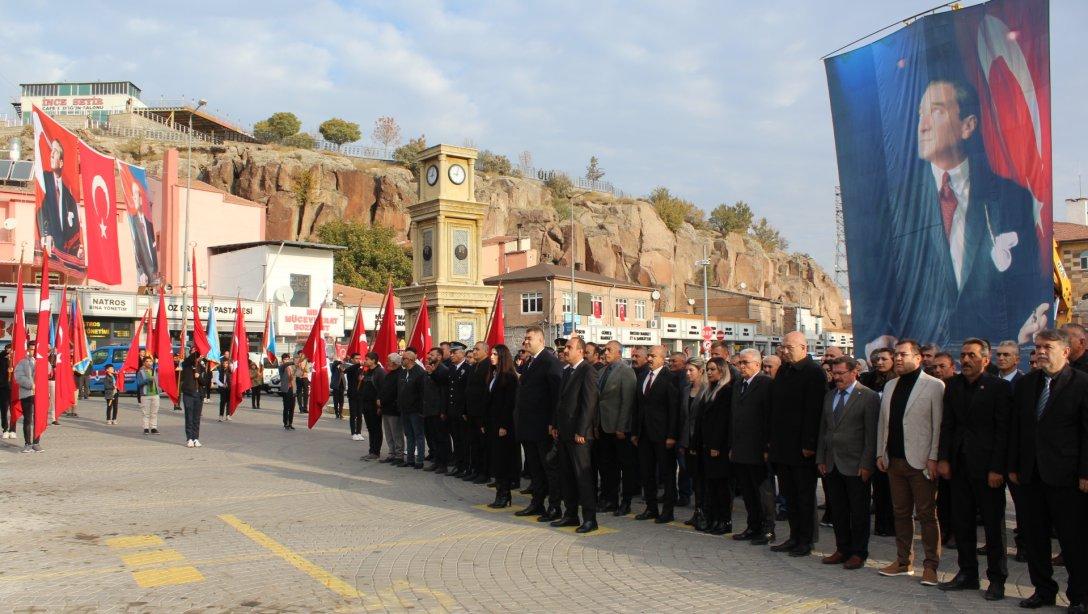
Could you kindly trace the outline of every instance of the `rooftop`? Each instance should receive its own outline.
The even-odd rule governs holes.
[[[1059,242],[1088,240],[1088,225],[1084,225],[1064,222],[1059,222],[1055,221],[1053,224],[1053,237],[1055,241]]]
[[[336,301],[346,306],[353,306],[360,305],[364,307],[382,307],[385,294],[341,284],[333,283],[333,291]],[[399,300],[394,294],[394,303],[397,308],[400,308]]]
[[[542,263],[527,268],[483,279],[486,285],[495,285],[515,281],[551,279],[571,280],[571,271],[569,267],[547,263]],[[642,290],[649,292],[654,289],[627,281],[613,278],[603,275],[582,270],[576,271],[574,276],[576,281],[600,284],[600,285]]]
[[[281,244],[287,247],[291,247],[305,249],[312,249],[328,251],[339,251],[347,248],[340,246],[298,241],[287,241],[265,240],[251,242],[232,244],[212,246],[208,248],[211,254],[219,254],[257,247],[266,246],[274,246],[278,248]]]

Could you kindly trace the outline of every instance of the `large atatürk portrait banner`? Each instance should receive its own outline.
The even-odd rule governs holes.
[[[869,351],[901,337],[953,346],[967,337],[1030,342],[1033,332],[1045,326],[1053,294],[1051,279],[1052,201],[1048,0],[994,0],[988,3],[925,17],[876,42],[826,60],[844,212],[855,343]]]

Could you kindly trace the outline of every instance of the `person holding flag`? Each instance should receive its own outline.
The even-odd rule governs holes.
[[[199,438],[200,423],[206,384],[205,375],[207,368],[206,362],[201,358],[200,349],[193,347],[183,361],[181,367],[181,393],[184,411],[186,439],[186,446],[191,448],[196,447],[202,447]]]
[[[41,452],[40,435],[37,431],[36,411],[37,369],[37,361],[36,340],[28,340],[26,355],[19,361],[14,370],[14,378],[16,383],[23,414],[24,453]]]
[[[319,307],[318,313],[308,338],[303,348],[302,353],[312,366],[312,390],[308,399],[308,428],[312,429],[321,415],[323,408],[330,396],[330,379],[328,359],[326,351],[326,343],[322,333],[323,322],[322,313],[323,307]]]
[[[231,350],[227,355],[226,360],[230,362],[228,390],[229,398],[229,411],[226,417],[229,422],[246,392],[252,388],[252,382],[248,365],[248,341],[244,325],[244,316],[239,298],[237,302],[235,323],[232,335]],[[326,382],[326,391],[328,387]]]

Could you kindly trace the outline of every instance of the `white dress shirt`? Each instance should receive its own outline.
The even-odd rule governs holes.
[[[957,201],[957,206],[954,213],[948,239],[950,254],[958,287],[962,289],[965,242],[965,235],[966,217],[969,204],[970,181],[969,176],[969,162],[965,159],[960,165],[948,171],[951,187]],[[938,197],[942,186],[945,170],[931,164],[931,169],[936,182]]]

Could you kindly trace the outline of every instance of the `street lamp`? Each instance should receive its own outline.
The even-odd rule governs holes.
[[[590,190],[585,190],[569,196],[571,215],[570,219],[571,229],[571,271],[570,294],[570,308],[571,336],[573,336],[575,331],[575,302],[576,298],[575,289],[575,251],[576,247],[575,238],[575,210],[574,197],[587,194]]]
[[[703,267],[703,330],[706,331],[708,327],[708,269],[710,262],[708,257],[706,243],[703,246],[703,259],[696,262],[696,265]],[[704,355],[707,353],[704,350]]]
[[[196,107],[191,111],[188,120],[187,177],[185,211],[184,215],[183,246],[182,260],[184,274],[189,272],[189,261],[186,252],[189,248],[190,205],[192,172],[192,150],[193,116],[199,109],[207,105],[207,100],[200,99]],[[186,315],[187,302],[185,288],[185,280],[183,275],[182,284],[182,312],[183,322]],[[184,355],[185,339],[181,338],[180,343]],[[194,314],[198,306],[194,305]]]

